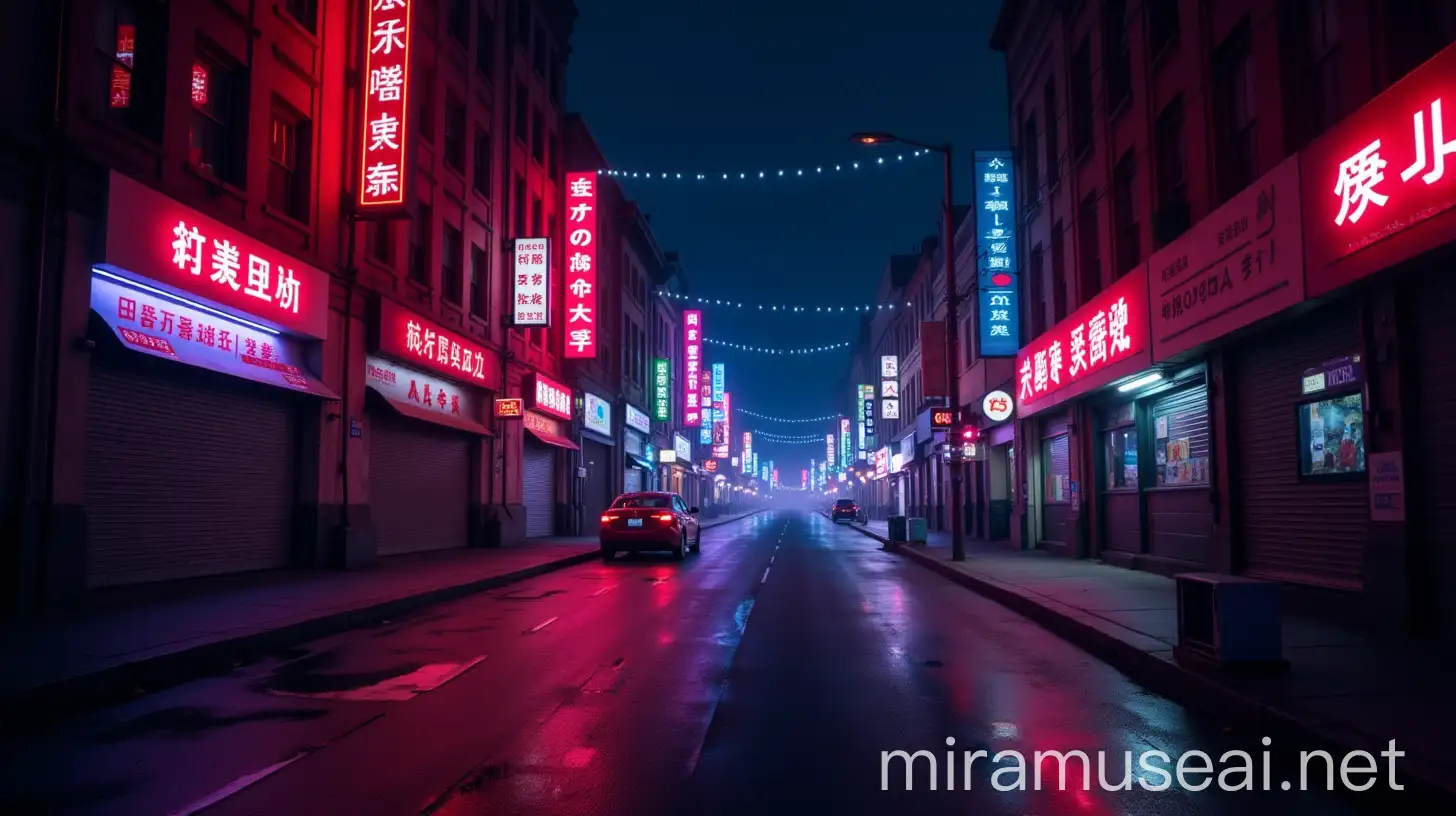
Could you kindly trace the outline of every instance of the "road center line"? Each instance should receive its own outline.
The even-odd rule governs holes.
[[[530,633],[535,633],[545,628],[559,619],[559,616],[554,616],[538,624],[527,632]]]
[[[589,597],[598,597],[605,594],[610,591],[616,588],[616,585],[611,585],[604,587],[593,593],[591,593]]]
[[[761,580],[761,584],[766,583],[771,567],[770,568],[766,568],[764,572]]]

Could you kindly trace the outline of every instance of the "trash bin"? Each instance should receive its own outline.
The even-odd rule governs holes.
[[[888,537],[891,542],[907,541],[907,526],[906,528],[907,517],[900,515],[892,515],[887,518]]]
[[[927,520],[922,517],[908,518],[907,527],[907,540],[913,543],[925,544],[927,541]]]

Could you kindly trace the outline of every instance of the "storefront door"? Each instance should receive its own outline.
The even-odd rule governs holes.
[[[1042,436],[1040,440],[1041,492],[1041,523],[1039,546],[1065,547],[1075,541],[1071,481],[1071,454],[1068,424],[1064,418],[1041,420]]]
[[[523,501],[526,512],[526,537],[544,537],[554,535],[556,469],[557,449],[528,436],[524,441],[523,452]]]

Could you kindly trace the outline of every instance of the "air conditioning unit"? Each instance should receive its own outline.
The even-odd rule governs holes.
[[[1178,659],[1234,667],[1287,669],[1282,652],[1282,585],[1278,582],[1214,573],[1186,573],[1176,575],[1178,626],[1178,643],[1175,654]]]

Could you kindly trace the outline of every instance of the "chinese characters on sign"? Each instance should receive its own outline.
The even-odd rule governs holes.
[[[826,434],[826,462],[837,462],[836,451],[836,440],[834,432]]]
[[[1149,291],[1154,298],[1151,317],[1154,360],[1164,360],[1299,303],[1304,298],[1303,253],[1300,216],[1298,160],[1291,158],[1237,195],[1150,258],[1148,266]]]
[[[858,450],[867,451],[873,446],[875,437],[875,414],[874,410],[875,392],[873,385],[859,385],[859,392],[861,407],[861,416],[859,427]]]
[[[701,354],[703,341],[702,324],[702,312],[697,310],[688,310],[683,312],[684,336],[684,377],[685,399],[683,424],[687,427],[699,427],[703,420],[700,406],[702,385]]]
[[[1019,276],[1014,225],[1017,215],[1014,199],[1014,180],[1010,152],[976,152],[974,161],[976,186],[976,219],[979,265],[979,288],[978,355],[984,357],[1015,357],[1019,346],[1019,308],[1017,282]]]
[[[406,310],[387,299],[380,299],[377,348],[387,355],[418,365],[453,378],[492,388],[496,380],[496,368],[492,358],[488,358],[483,347]]]
[[[882,447],[874,453],[874,479],[884,479],[889,473],[890,451],[888,447]]]
[[[528,378],[527,397],[527,405],[532,409],[556,418],[569,421],[572,417],[572,405],[570,389],[536,372]]]
[[[1321,136],[1300,155],[1303,206],[1312,210],[1305,221],[1309,297],[1315,297],[1449,241],[1450,226],[1421,225],[1450,211],[1456,204],[1456,165],[1447,176],[1447,163],[1456,161],[1456,110],[1445,110],[1443,92],[1451,88],[1450,78],[1456,74],[1456,46],[1450,46]],[[1377,251],[1358,252],[1375,244],[1383,244]]]
[[[1013,403],[1009,394],[999,390],[989,392],[983,397],[982,412],[985,417],[992,422],[1001,422],[1009,418],[1013,411]]]
[[[493,414],[496,418],[509,419],[513,418],[518,419],[522,417],[524,413],[524,401],[520,398],[499,398],[494,401],[494,407]]]
[[[105,264],[101,265],[122,274],[143,276],[299,333],[323,339],[328,331],[327,276],[321,271],[290,258],[267,245],[196,212],[120,174],[112,173],[108,205]]]
[[[752,456],[752,432],[744,432],[742,436],[742,459],[743,463],[740,470],[747,473]]]
[[[898,356],[886,355],[881,357],[881,384],[880,391],[881,419],[900,419]]]
[[[625,406],[625,421],[627,426],[646,434],[651,433],[651,421],[647,414],[629,404]]]
[[[715,420],[712,456],[716,459],[729,459],[731,434],[730,405],[731,395],[725,391],[715,412]]]
[[[670,364],[668,358],[654,358],[653,365],[653,420],[666,422],[671,420],[670,387]]]
[[[840,419],[840,459],[838,465],[840,470],[847,470],[854,460],[851,436],[851,422],[849,418],[845,417]],[[834,461],[831,457],[828,461],[833,465]]]
[[[549,272],[550,259],[548,238],[521,238],[514,241],[512,294],[513,326],[548,326],[550,321]]]
[[[566,173],[566,282],[564,330],[566,339],[565,356],[570,359],[594,358],[597,352],[596,297],[595,286],[597,277],[595,267],[598,257],[597,180],[595,172]]]
[[[368,357],[365,362],[366,384],[387,398],[408,403],[427,409],[433,413],[472,421],[476,419],[475,407],[470,394],[456,385],[380,358]]]
[[[1094,381],[1089,377],[1148,351],[1147,291],[1145,275],[1130,274],[1121,278],[1067,318],[1037,338],[1020,352],[1016,363],[1018,390],[1016,401],[1024,416],[1037,410],[1033,404],[1059,392],[1078,386],[1084,389],[1094,383],[1107,382],[1104,378]],[[1082,390],[1069,390],[1063,396],[1072,396]]]
[[[408,156],[409,84],[411,41],[411,0],[370,0],[367,5],[363,114],[360,139],[360,174],[358,180],[358,207],[361,212],[399,208],[406,203]]]

